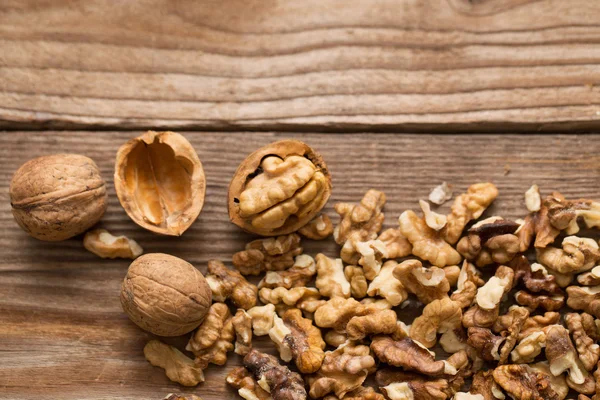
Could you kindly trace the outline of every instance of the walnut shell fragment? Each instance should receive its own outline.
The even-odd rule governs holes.
[[[123,308],[133,322],[143,329],[160,336],[178,336],[190,332],[201,324],[207,312],[212,300],[211,290],[202,274],[188,262],[170,255],[158,253],[150,253],[139,257],[131,263],[122,285],[120,299]]]
[[[104,214],[108,205],[106,186],[94,161],[85,156],[73,154],[57,154],[32,159],[21,166],[13,175],[9,188],[12,213],[19,226],[32,237],[45,241],[61,241],[83,233],[98,222]]]
[[[163,368],[167,376],[171,381],[179,383],[184,386],[195,386],[204,381],[204,375],[202,369],[191,359],[174,347],[161,342],[157,340],[150,340],[144,348],[144,353],[145,357],[153,366],[157,366]]]
[[[153,232],[165,235],[181,236],[197,218],[203,208],[206,186],[204,171],[200,159],[191,144],[180,134],[173,132],[159,132],[149,131],[144,134],[125,143],[117,152],[114,179],[116,192],[122,206],[130,218],[138,225]]]
[[[126,258],[135,259],[143,253],[143,249],[136,241],[124,236],[115,236],[106,230],[104,229],[97,229],[88,232],[85,234],[83,242],[84,247],[89,251],[102,258]]]
[[[296,231],[312,220],[325,205],[331,193],[331,177],[323,158],[309,146],[297,140],[282,140],[263,147],[250,154],[238,167],[229,185],[228,198],[228,209],[231,222],[248,232],[266,236],[284,235]]]

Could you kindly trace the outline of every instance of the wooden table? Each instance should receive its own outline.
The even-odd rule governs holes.
[[[125,260],[102,260],[83,249],[81,237],[58,243],[44,243],[31,238],[18,228],[10,212],[8,189],[12,173],[28,159],[45,154],[73,151],[95,159],[109,185],[109,208],[100,225],[138,240],[147,252],[166,252],[186,259],[204,272],[209,259],[228,261],[251,237],[227,221],[226,190],[235,169],[251,150],[280,138],[298,138],[320,150],[333,173],[334,192],[325,211],[337,222],[331,206],[339,201],[358,201],[371,186],[387,192],[386,226],[396,226],[399,214],[427,196],[431,188],[446,180],[459,192],[478,180],[497,183],[501,196],[486,214],[516,218],[524,216],[523,192],[534,182],[546,193],[558,189],[567,196],[600,198],[600,138],[596,135],[538,135],[536,131],[599,131],[600,117],[600,2],[585,0],[371,0],[307,0],[300,2],[273,0],[228,0],[48,1],[5,0],[0,2],[0,130],[0,182],[0,400],[111,399],[159,400],[168,392],[195,393],[209,400],[238,398],[225,384],[224,376],[241,358],[231,354],[226,367],[211,366],[206,373],[207,382],[192,390],[174,384],[143,358],[142,347],[151,336],[137,328],[122,312],[117,295],[129,263]],[[199,220],[180,238],[164,238],[141,229],[127,217],[116,197],[112,180],[115,152],[122,143],[149,128],[179,130],[192,142],[204,165],[207,178],[206,204]],[[340,249],[332,241],[303,243],[308,254],[336,255]],[[269,339],[258,341],[257,347],[274,352]],[[443,132],[477,132],[486,134],[449,136]],[[169,343],[183,345],[184,338]]]

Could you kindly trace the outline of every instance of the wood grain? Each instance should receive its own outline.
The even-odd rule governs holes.
[[[326,211],[337,222],[331,206],[337,201],[357,201],[369,187],[385,190],[388,197],[386,226],[395,226],[398,215],[406,208],[417,209],[417,199],[426,197],[432,187],[443,181],[453,184],[456,191],[462,191],[471,183],[490,180],[499,185],[500,197],[486,214],[515,218],[524,216],[523,192],[535,181],[545,193],[555,189],[571,197],[600,198],[600,135],[479,135],[459,136],[437,135],[342,134],[336,135],[265,133],[184,133],[197,150],[204,165],[207,179],[206,204],[198,221],[180,238],[162,237],[143,230],[133,223],[119,205],[112,182],[114,158],[119,145],[140,132],[78,133],[51,132],[43,133],[0,133],[0,302],[0,398],[18,400],[93,399],[158,400],[170,392],[193,392],[209,400],[237,398],[234,392],[225,387],[224,377],[231,367],[240,363],[240,359],[232,354],[226,367],[211,366],[207,372],[207,382],[194,389],[184,389],[168,381],[161,369],[152,367],[143,358],[142,347],[151,336],[134,326],[122,312],[118,299],[119,287],[129,263],[123,260],[102,260],[84,250],[80,237],[58,243],[44,243],[28,237],[15,223],[10,212],[8,189],[12,173],[26,160],[41,155],[62,152],[74,152],[93,157],[109,185],[109,207],[101,225],[116,233],[125,234],[139,241],[147,252],[165,252],[187,259],[204,272],[209,259],[218,258],[229,263],[232,253],[240,249],[250,237],[228,222],[226,207],[226,188],[239,162],[252,150],[274,140],[293,137],[305,141],[322,153],[332,173],[334,190]],[[304,241],[306,252],[313,255],[321,251],[333,257],[339,250],[333,240],[323,242]],[[258,347],[274,352],[268,339],[258,341]],[[415,312],[409,308],[401,314],[406,320]],[[170,341],[182,347],[185,338]]]
[[[3,0],[0,4],[0,128],[110,128],[123,129],[156,128],[350,131],[355,130],[447,131],[597,129],[600,125],[600,2],[585,0],[370,0],[309,0],[298,2],[274,0],[195,1],[191,0],[145,0],[118,2],[108,0],[70,1]]]

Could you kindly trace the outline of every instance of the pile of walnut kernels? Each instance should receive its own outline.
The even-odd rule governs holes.
[[[581,227],[600,227],[600,204],[584,199],[568,200],[556,192],[542,198],[535,184],[524,194],[528,215],[514,222],[497,216],[478,220],[499,194],[492,183],[478,183],[454,198],[449,215],[436,214],[428,201],[419,201],[422,216],[409,209],[399,216],[399,226],[382,231],[386,194],[371,188],[358,204],[338,203],[334,208],[340,219],[335,227],[327,215],[319,214],[331,194],[331,179],[324,161],[313,149],[298,141],[280,141],[255,151],[239,166],[229,188],[228,207],[231,221],[246,231],[269,237],[252,241],[232,257],[233,270],[217,260],[209,261],[205,279],[191,264],[167,254],[147,254],[131,263],[120,297],[127,315],[140,327],[161,336],[178,336],[194,330],[186,348],[194,357],[158,340],[149,341],[143,351],[150,364],[163,368],[170,379],[186,386],[199,385],[209,364],[224,365],[231,350],[243,357],[243,366],[232,369],[225,379],[246,400],[352,399],[357,400],[493,400],[509,398],[526,400],[571,398],[600,400],[600,248],[594,239],[577,236]],[[123,208],[137,224],[156,233],[181,236],[201,212],[205,187],[203,168],[191,145],[180,135],[170,132],[150,132],[123,145],[116,158],[115,185]],[[106,208],[106,188],[92,159],[75,155],[57,155],[29,161],[16,173],[11,184],[11,201],[15,217],[23,229],[40,240],[62,240],[87,231],[102,217]],[[99,256],[137,258],[143,251],[134,240],[94,229],[85,235],[84,246]],[[304,254],[300,235],[312,240],[334,239],[340,247],[340,258]],[[46,186],[68,187],[68,191],[48,190],[60,199],[30,204],[42,179]],[[252,349],[253,336],[269,336],[280,358]],[[423,312],[408,325],[398,319],[408,302],[422,302]],[[430,192],[429,201],[439,206],[453,197],[451,189],[444,183]],[[168,395],[167,400],[195,400],[197,396]],[[449,357],[440,360],[431,349],[441,347]],[[261,276],[257,287],[247,281],[246,276]]]
[[[499,193],[492,183],[479,183],[455,198],[449,216],[434,213],[427,202],[421,202],[423,217],[408,209],[399,217],[399,227],[380,232],[384,219],[385,193],[370,189],[358,204],[339,203],[334,206],[341,219],[334,229],[328,217],[321,215],[299,232],[314,239],[323,239],[331,234],[342,249],[338,260],[319,253],[314,259],[302,251],[300,235],[293,234],[254,241],[233,256],[234,272],[216,260],[209,263],[207,276],[215,300],[206,319],[187,345],[201,364],[184,361],[169,364],[179,372],[169,376],[186,376],[185,370],[204,369],[208,362],[223,363],[230,349],[244,356],[244,366],[233,369],[226,378],[244,399],[299,399],[310,398],[343,399],[473,399],[566,399],[570,388],[579,393],[579,399],[596,398],[596,379],[600,385],[600,370],[596,371],[599,356],[600,314],[600,252],[596,241],[578,236],[578,216],[587,227],[598,225],[598,204],[585,200],[569,201],[556,192],[542,200],[535,185],[525,195],[530,213],[522,220],[512,222],[496,216],[476,222],[463,234],[465,227],[478,219]],[[408,326],[398,320],[398,312],[411,293],[424,305],[423,313]],[[279,350],[279,359],[252,349],[252,336],[268,335]],[[439,361],[430,349],[438,343],[450,357]],[[265,274],[256,288],[241,276]],[[523,254],[533,245],[538,262],[531,264]],[[369,374],[374,374],[378,390],[363,384]],[[239,308],[233,317],[223,301],[229,301]],[[493,274],[487,281],[482,280],[479,268]],[[559,312],[566,302],[573,311],[561,316]],[[505,309],[510,294],[518,304]],[[263,306],[254,306],[256,289]],[[286,363],[294,364],[299,373],[290,371]],[[464,391],[468,380],[472,382],[468,392]],[[400,264],[394,259],[409,257]]]

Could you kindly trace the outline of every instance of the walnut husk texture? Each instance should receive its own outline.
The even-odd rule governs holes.
[[[87,157],[75,154],[57,154],[32,159],[21,166],[14,174],[9,189],[13,216],[21,228],[34,238],[45,241],[59,241],[68,239],[84,232],[97,223],[105,213],[107,206],[107,198],[106,185],[94,161]]]
[[[170,255],[158,253],[150,253],[142,256],[133,261],[122,284],[121,293],[121,304],[131,320],[143,329],[160,336],[178,336],[190,332],[201,324],[211,304],[212,298],[211,290],[202,274],[188,262]]]

